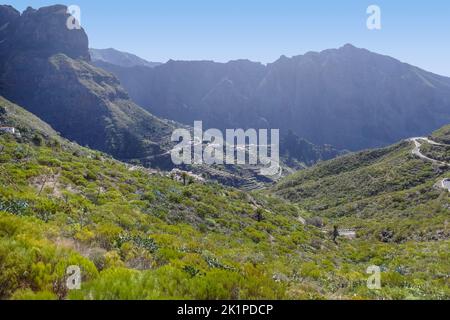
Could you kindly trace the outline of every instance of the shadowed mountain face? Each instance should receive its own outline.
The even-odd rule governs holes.
[[[136,66],[149,67],[151,68],[156,66],[161,65],[161,63],[155,62],[150,62],[130,53],[123,52],[110,48],[108,49],[89,49],[90,55],[93,62],[99,61],[109,63],[120,66],[125,67],[132,67]]]
[[[57,5],[36,10],[28,8],[22,15],[10,6],[0,6],[1,46],[0,72],[3,84],[0,88],[0,94],[30,111],[48,123],[65,137],[82,145],[88,145],[93,148],[107,152],[121,159],[142,158],[161,153],[173,129],[171,125],[155,117],[132,102],[116,78],[111,74],[91,65],[87,37],[84,30],[69,30],[66,26],[67,17],[66,7]]]
[[[155,114],[186,123],[201,119],[210,127],[226,128],[245,127],[261,127],[280,128],[285,134],[290,130],[316,144],[330,144],[342,149],[356,150],[390,144],[406,137],[421,135],[434,130],[450,121],[450,79],[430,73],[392,58],[347,45],[339,49],[328,50],[318,53],[313,52],[291,58],[283,57],[268,66],[243,60],[223,64],[205,61],[193,62],[172,61],[152,69],[138,67],[128,68],[100,62],[101,67],[115,74],[129,92],[132,99]]]

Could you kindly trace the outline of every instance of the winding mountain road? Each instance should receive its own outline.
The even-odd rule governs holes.
[[[415,137],[417,138],[412,138],[408,140],[411,141],[415,144],[415,148],[412,150],[412,154],[426,161],[429,161],[435,164],[442,165],[450,166],[450,163],[443,162],[435,159],[433,159],[423,154],[422,153],[420,149],[422,145],[421,141],[424,141],[432,145],[437,146],[450,146],[445,144],[438,143],[429,139],[425,137]],[[449,191],[450,193],[450,179],[446,178],[441,181],[439,185],[440,187]]]
[[[422,145],[423,144],[419,141],[424,141],[432,145],[439,146],[448,146],[450,145],[441,144],[424,137],[418,137],[409,139],[409,140],[415,143],[415,147],[412,151],[412,154],[424,160],[432,162],[436,164],[450,166],[450,163],[443,162],[435,159],[433,159],[423,154],[422,153],[420,149]]]

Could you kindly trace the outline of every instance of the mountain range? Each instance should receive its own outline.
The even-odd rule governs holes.
[[[0,299],[27,300],[65,300],[234,299],[448,299],[449,250],[448,211],[450,207],[450,194],[441,182],[448,177],[450,167],[414,156],[414,141],[405,141],[389,147],[347,155],[301,171],[286,178],[271,188],[258,192],[248,192],[207,182],[192,181],[186,184],[173,178],[170,174],[124,164],[103,153],[85,148],[61,138],[49,125],[17,105],[0,97],[0,124],[21,130],[13,134],[0,129]],[[450,146],[430,144],[422,137],[423,151],[431,159],[437,155],[450,162]],[[68,290],[66,269],[78,265],[84,274],[81,290]],[[381,266],[382,289],[370,290],[367,286],[367,266]],[[437,141],[445,141],[450,133],[447,126],[431,135]],[[339,226],[339,237],[333,241],[330,235],[333,226]]]
[[[217,63],[210,61],[170,61],[160,65],[148,62],[134,55],[112,49],[99,50],[89,49],[87,36],[83,29],[71,30],[64,27],[68,16],[65,6],[51,6],[37,10],[29,8],[21,14],[11,6],[1,6],[0,11],[0,94],[42,118],[66,138],[108,153],[122,159],[141,159],[159,154],[167,149],[170,134],[176,124],[163,118],[177,121],[185,125],[192,125],[194,120],[203,120],[205,127],[224,129],[231,128],[280,128],[284,141],[289,133],[313,143],[315,150],[323,150],[331,145],[336,150],[356,150],[387,145],[407,137],[426,134],[450,122],[450,79],[430,73],[392,58],[347,45],[341,48],[309,53],[291,58],[283,57],[273,63],[266,65],[245,60]],[[328,158],[320,153],[306,159],[309,163]],[[285,143],[282,150],[283,155],[294,154]]]
[[[222,64],[211,62],[170,62],[151,68],[140,64],[124,68],[121,57],[92,61],[85,31],[66,29],[67,7],[58,5],[35,10],[30,8],[21,14],[10,6],[0,6],[0,299],[27,300],[114,300],[191,299],[195,300],[416,299],[446,300],[450,298],[450,260],[448,220],[450,207],[450,125],[418,137],[419,133],[448,119],[448,79],[352,46],[291,58],[284,57],[268,66],[243,60]],[[127,91],[140,92],[150,79],[154,80],[160,103],[145,108],[157,108],[169,118],[188,123],[194,117],[203,117],[211,126],[249,124],[265,128],[278,124],[284,129],[280,142],[283,164],[303,169],[277,181],[255,182],[254,167],[234,166],[202,166],[187,168],[196,172],[172,171],[164,165],[172,129],[189,126],[153,115],[131,100]],[[305,140],[300,123],[317,132],[316,141],[335,141],[340,145],[355,149],[412,134],[386,147],[347,153],[327,144],[317,145]],[[68,271],[76,265],[83,274],[80,291],[67,287]],[[381,287],[373,291],[368,285],[369,272],[375,265],[380,272]],[[274,108],[278,101],[284,101],[277,113]],[[299,119],[302,112],[311,123]],[[367,130],[376,122],[379,130]],[[253,192],[254,183],[264,188]]]
[[[28,8],[21,14],[11,6],[0,6],[1,39],[0,44],[0,95],[22,106],[48,123],[63,136],[82,145],[106,152],[119,159],[130,161],[135,160],[146,166],[172,167],[169,157],[164,156],[170,147],[170,137],[174,129],[183,125],[153,115],[133,102],[119,80],[112,74],[94,65],[108,64],[112,63],[125,68],[149,69],[152,64],[133,55],[111,49],[101,50],[89,49],[87,35],[83,29],[73,30],[66,29],[66,21],[69,17],[65,6],[58,5],[37,9]],[[304,154],[289,151],[289,147],[285,143],[282,153],[290,158],[297,157],[290,161],[297,167],[333,157],[340,152],[328,147],[320,147],[304,141],[303,146]]]
[[[201,118],[207,126],[221,129],[238,127],[253,128],[281,128],[283,134],[292,131],[300,137],[319,145],[328,144],[341,149],[357,150],[388,145],[406,137],[422,135],[434,130],[450,122],[450,78],[436,75],[392,58],[347,44],[341,48],[308,53],[290,58],[283,56],[275,62],[266,65],[245,60],[231,61],[227,63],[217,63],[210,61],[171,61],[151,69],[137,66],[125,67],[100,61],[94,63],[117,76],[134,101],[156,115],[188,124]]]
[[[88,47],[88,38],[84,30],[70,30],[65,27],[68,16],[66,6],[57,6],[45,7],[38,10],[29,8],[21,14],[11,7],[1,6],[0,22],[2,26],[3,38],[0,42],[0,73],[4,84],[0,92],[4,97],[19,104],[48,123],[65,137],[80,144],[109,153],[120,159],[134,159],[162,153],[165,144],[169,142],[173,127],[168,122],[155,117],[132,102],[116,78],[109,73],[91,65]]]

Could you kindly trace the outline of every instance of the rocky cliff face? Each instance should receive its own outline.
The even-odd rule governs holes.
[[[62,5],[57,5],[41,8],[37,10],[30,7],[21,14],[11,6],[0,6],[0,25],[4,28],[3,40],[0,46],[2,54],[11,55],[26,51],[42,57],[49,56],[58,53],[63,53],[72,58],[79,59],[90,60],[90,56],[88,48],[88,38],[83,29],[68,29],[66,23],[70,16],[67,12],[67,7]]]
[[[161,153],[172,132],[172,127],[165,122],[155,117],[132,102],[116,78],[111,74],[89,64],[90,59],[87,36],[83,29],[70,31],[66,26],[68,16],[66,7],[57,5],[36,10],[29,8],[22,15],[9,6],[0,6],[0,26],[2,26],[1,55],[0,77],[3,81],[0,93],[8,99],[24,107],[48,123],[65,137],[79,143],[111,154],[121,159],[141,159]]]

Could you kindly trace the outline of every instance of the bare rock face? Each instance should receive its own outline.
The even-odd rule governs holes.
[[[0,28],[4,28],[0,33],[2,37],[0,45],[2,55],[12,55],[26,51],[42,57],[48,57],[54,54],[61,53],[75,59],[83,59],[89,61],[90,57],[88,46],[88,37],[83,29],[74,29],[70,30],[67,26],[67,22],[70,16],[67,12],[67,7],[62,5],[58,5],[42,8],[37,10],[29,8],[21,14],[16,10],[10,6],[4,5],[0,7]]]

